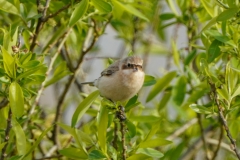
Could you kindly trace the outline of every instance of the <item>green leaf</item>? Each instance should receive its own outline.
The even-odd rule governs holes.
[[[174,62],[177,67],[181,67],[179,65],[179,55],[176,44],[175,43],[173,39],[171,42],[173,52],[172,50],[173,54],[173,56]]]
[[[169,20],[175,17],[176,16],[172,13],[162,13],[164,14],[160,14],[159,18],[161,19],[159,20]]]
[[[239,95],[240,95],[240,85],[238,85],[232,95],[231,98],[233,98]]]
[[[2,150],[2,149],[5,145],[7,142],[3,142],[5,143],[0,143],[0,150]]]
[[[61,150],[59,150],[59,153],[62,155],[68,157],[66,158],[77,159],[87,159],[88,157],[83,151],[77,148],[69,147],[70,148],[65,148]]]
[[[27,62],[24,64],[19,66],[26,69],[35,67],[39,65],[40,63],[40,61],[36,60],[32,60]]]
[[[143,86],[150,86],[155,84],[156,82],[156,80],[154,76],[149,75],[145,75],[144,83]]]
[[[136,126],[130,121],[128,120],[127,119],[126,124],[128,131],[126,134],[131,138],[133,138],[136,134]]]
[[[146,160],[150,158],[150,157],[144,154],[133,154],[133,155],[127,158],[127,160],[145,160],[146,158]]]
[[[74,127],[78,121],[82,118],[83,115],[88,109],[92,103],[99,95],[99,91],[97,91],[99,90],[95,91],[88,95],[89,96],[85,98],[79,105],[76,109],[73,115],[71,123],[71,126]]]
[[[158,158],[160,158],[164,156],[162,152],[161,154],[161,152],[151,148],[139,148],[136,153],[141,153],[147,155],[151,157]]]
[[[94,7],[96,7],[100,12],[104,13],[108,13],[112,11],[112,6],[108,3],[102,0],[91,0],[92,4],[93,2]]]
[[[24,132],[20,124],[13,118],[12,119],[12,126],[13,126],[12,128],[16,136],[16,145],[18,153],[18,155],[25,155],[26,151],[26,137]]]
[[[146,100],[146,102],[148,102],[153,99],[156,95],[169,85],[169,84],[174,77],[176,76],[176,72],[174,71],[167,73],[165,76],[158,80],[156,84],[153,87],[148,96]]]
[[[114,6],[114,7],[118,9],[118,8],[128,12],[131,14],[132,14],[138,17],[147,21],[149,21],[147,17],[135,8],[129,4],[124,4],[116,0],[112,0],[112,2]]]
[[[16,116],[18,118],[22,116],[24,112],[24,100],[23,93],[21,88],[17,82],[12,82],[9,88],[9,98],[11,110],[14,116]]]
[[[14,5],[6,0],[0,0],[0,10],[2,10],[8,13],[14,14],[20,16],[19,11]]]
[[[23,65],[29,62],[33,54],[31,53],[27,53],[23,55],[22,54],[19,60],[22,65]]]
[[[35,142],[28,151],[27,154],[26,154],[20,159],[23,160],[24,160],[25,156],[26,157],[34,151],[35,149],[40,143],[44,137],[52,128],[52,126],[42,132],[40,136],[39,136]]]
[[[212,112],[212,110],[208,108],[207,108],[204,106],[203,106],[196,104],[191,104],[189,107],[193,110],[198,113],[205,114],[211,114]]]
[[[99,150],[92,150],[89,154],[88,158],[91,160],[96,159],[102,159],[107,158],[105,154]]]
[[[160,123],[156,123],[154,124],[153,124],[151,129],[144,140],[141,142],[144,142],[151,139],[156,133],[159,129],[160,125]]]
[[[170,8],[173,12],[175,15],[179,15],[178,12],[176,8],[176,6],[173,0],[167,0],[167,2]]]
[[[205,0],[201,0],[201,2],[203,5],[203,6],[207,12],[211,17],[215,17],[216,13],[215,12],[214,6],[216,5],[214,1]]]
[[[153,123],[156,122],[160,120],[160,117],[155,116],[151,115],[147,115],[149,116],[131,116],[128,118],[132,121],[143,122]]]
[[[168,140],[166,140],[162,138],[157,138],[149,140],[148,140],[140,143],[139,146],[139,148],[151,148],[167,145],[172,143],[172,142]]]
[[[221,89],[217,89],[217,92],[220,96],[220,98],[224,99],[228,102],[230,102],[230,96],[228,92],[227,86],[225,84],[223,85],[222,85]]]
[[[8,75],[9,77],[14,78],[16,77],[15,61],[13,57],[2,47],[1,47],[3,59],[4,67],[5,71]]]
[[[77,5],[76,6],[76,7],[73,12],[70,18],[69,22],[69,26],[73,26],[77,21],[81,19],[86,12],[88,8],[89,2],[89,0],[83,0]]]
[[[205,31],[205,33],[213,37],[217,40],[223,43],[228,44],[236,48],[237,46],[232,39],[227,36],[223,35],[219,31],[215,30],[209,30]]]
[[[230,8],[224,11],[218,15],[216,20],[219,21],[225,21],[235,16],[236,12],[237,13],[239,9],[238,7],[234,8]]]
[[[201,31],[201,33],[209,28],[217,23],[217,19],[216,21],[217,17],[215,17],[213,18],[205,25]]]
[[[187,84],[185,76],[180,76],[182,77],[179,77],[176,83],[173,87],[172,92],[172,97],[173,101],[177,106],[181,106],[182,102],[183,103],[186,92],[186,86]]]
[[[55,83],[64,77],[71,74],[71,73],[68,68],[65,61],[64,61],[59,64],[54,72],[54,73],[51,79],[46,82],[45,87],[46,87],[50,85]]]
[[[205,87],[207,86],[204,84],[200,84],[200,85],[195,87],[195,88],[189,97],[186,101],[186,102],[181,106],[186,107],[184,106],[189,107],[189,105],[195,103],[208,92],[209,92],[209,89]]]
[[[101,106],[100,111],[97,118],[97,124],[98,132],[97,130],[98,136],[98,142],[101,149],[105,154],[107,151],[107,145],[106,141],[107,139],[106,135],[107,135],[108,117],[108,111],[106,106],[102,105]]]
[[[208,63],[210,63],[221,54],[220,47],[218,47],[222,45],[222,42],[219,41],[215,39],[211,44],[208,50]]]
[[[87,156],[87,152],[85,148],[83,146],[83,142],[80,136],[82,135],[80,131],[79,133],[78,130],[79,129],[73,128],[65,124],[61,123],[57,123],[58,125],[69,133],[71,134],[71,135],[74,139],[76,144],[78,145],[78,149],[82,150],[81,151],[81,153],[85,153],[85,156]]]
[[[33,74],[37,74],[35,73],[38,72],[38,71],[46,68],[44,64],[37,66],[28,70],[24,72],[18,76],[17,75],[17,80],[19,80],[19,79],[27,77]]]
[[[162,98],[161,99],[161,100],[158,106],[158,112],[162,111],[160,110],[162,109],[166,106],[171,96],[172,92],[170,91],[165,91]]]

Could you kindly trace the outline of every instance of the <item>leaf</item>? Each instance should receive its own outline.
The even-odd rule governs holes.
[[[131,116],[128,118],[132,121],[143,122],[153,123],[156,122],[160,120],[160,117],[155,116],[151,115],[147,116]]]
[[[63,61],[57,66],[56,70],[55,70],[53,75],[51,79],[47,81],[44,87],[46,87],[50,85],[55,83],[64,77],[71,74],[71,73],[68,68],[65,61]]]
[[[151,148],[139,148],[136,153],[141,153],[147,155],[151,157],[158,158],[160,158],[164,156],[162,152],[161,154],[161,152]]]
[[[94,7],[96,7],[100,12],[104,13],[108,13],[112,11],[112,6],[108,3],[102,0],[91,0],[92,4],[93,2]]]
[[[162,109],[166,106],[171,96],[172,92],[170,91],[165,91],[162,98],[161,99],[161,100],[158,106],[158,112],[162,111],[160,110]]]
[[[106,135],[107,135],[108,117],[108,111],[106,106],[102,105],[101,106],[100,111],[97,118],[97,125],[98,131],[97,129],[98,137],[98,142],[101,149],[105,154],[107,151],[107,145],[106,141],[107,139]]]
[[[150,157],[144,154],[133,154],[133,155],[127,158],[127,160],[143,160],[151,158]]]
[[[214,1],[205,0],[201,0],[201,2],[203,5],[203,6],[207,12],[211,17],[215,17],[215,12],[214,7],[216,4],[215,5]]]
[[[174,71],[167,73],[165,76],[158,80],[156,84],[153,87],[148,96],[146,100],[146,102],[148,102],[153,99],[156,95],[169,85],[169,84],[174,77],[176,76],[176,72]]]
[[[88,158],[91,160],[92,159],[102,159],[107,158],[105,154],[99,150],[92,150],[89,154]]]
[[[128,120],[127,119],[126,124],[128,131],[126,134],[131,138],[133,138],[136,134],[136,126],[130,121]]]
[[[218,47],[222,45],[222,42],[219,41],[215,39],[211,44],[208,50],[208,63],[210,63],[221,54],[220,47]]]
[[[179,55],[176,44],[175,43],[173,39],[171,42],[173,52],[172,50],[173,54],[173,56],[174,62],[177,67],[181,67],[179,65]]]
[[[70,148],[65,148],[61,150],[59,150],[59,153],[62,155],[68,157],[66,158],[77,159],[87,159],[88,157],[83,151],[77,148],[69,147]]]
[[[116,0],[112,0],[112,2],[115,8],[119,8],[128,12],[131,14],[132,14],[144,20],[149,21],[149,19],[143,14],[135,8],[129,4],[124,4]]]
[[[226,85],[222,85],[222,88],[221,89],[217,89],[217,93],[219,94],[221,98],[227,100],[225,101],[230,102],[230,96],[228,92],[227,86]]]
[[[212,110],[206,107],[196,104],[191,104],[189,107],[193,110],[198,113],[205,114],[211,114],[212,112]]]
[[[186,86],[187,84],[185,76],[180,76],[177,81],[175,85],[173,86],[172,93],[172,97],[173,101],[177,106],[181,106],[182,102],[183,103],[186,92]]]
[[[2,10],[8,13],[14,14],[20,16],[19,10],[11,3],[6,0],[0,0],[0,10]]]
[[[30,61],[29,61],[24,64],[19,67],[21,67],[26,69],[35,67],[39,65],[40,63],[40,61],[36,60],[32,60]]]
[[[175,15],[179,15],[178,12],[176,8],[176,6],[173,0],[167,0],[167,2],[170,8],[173,12]]]
[[[81,19],[86,12],[88,8],[89,2],[89,0],[83,0],[77,5],[76,6],[76,7],[73,12],[70,18],[69,22],[69,26],[73,26],[77,21]]]
[[[2,150],[2,149],[5,145],[7,142],[2,142],[4,143],[0,143],[0,150]]]
[[[24,112],[24,100],[23,93],[21,88],[17,82],[12,82],[9,88],[9,98],[11,110],[13,115],[17,117],[18,118],[22,116]]]
[[[159,18],[161,19],[159,20],[169,20],[175,17],[176,16],[172,13],[162,13],[164,14],[160,14]]]
[[[225,21],[233,17],[233,15],[234,17],[237,12],[238,12],[239,8],[237,7],[233,8],[231,8],[227,9],[218,15],[216,20],[219,21]]]
[[[160,125],[159,124],[161,123],[156,123],[154,124],[153,124],[151,129],[144,140],[142,142],[149,140],[154,136],[159,129]]]
[[[79,105],[76,109],[73,115],[71,123],[71,126],[74,127],[78,121],[82,118],[83,115],[88,109],[92,103],[99,95],[99,91],[97,91],[99,90],[95,91],[88,95],[89,96],[85,98]]]
[[[148,140],[140,143],[139,146],[139,148],[151,148],[167,145],[172,143],[172,142],[168,140],[166,140],[162,138],[157,138],[149,140]]]
[[[217,40],[223,43],[229,44],[230,45],[236,48],[237,46],[232,39],[227,36],[223,35],[219,31],[215,30],[208,30],[206,31],[205,32],[205,33],[213,37]]]
[[[41,70],[46,68],[44,64],[41,65],[37,66],[26,71],[22,73],[18,76],[17,75],[17,80],[19,80],[19,79],[27,77],[33,74],[37,74],[35,73]]]
[[[26,151],[26,137],[24,132],[22,128],[18,122],[13,118],[12,119],[12,126],[13,126],[12,128],[16,136],[16,145],[18,153],[18,155],[25,155]]]
[[[23,65],[29,62],[33,54],[31,53],[27,53],[23,55],[22,54],[19,60],[22,65]]]
[[[16,77],[15,65],[15,61],[13,57],[2,47],[1,47],[3,59],[4,67],[5,71],[8,75],[9,77],[14,78]]]
[[[155,84],[156,82],[156,80],[154,76],[149,75],[145,75],[144,83],[143,86],[150,86]]]
[[[26,157],[34,151],[35,149],[40,143],[44,137],[52,128],[52,126],[42,132],[40,136],[39,136],[35,142],[28,151],[27,154],[25,154],[22,158],[21,156],[21,160],[24,160],[25,156]]]
[[[240,86],[239,84],[236,88],[236,89],[233,93],[231,97],[232,98],[236,97],[236,96],[240,95]]]

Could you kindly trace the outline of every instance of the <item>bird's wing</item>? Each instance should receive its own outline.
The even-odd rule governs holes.
[[[112,64],[107,68],[101,72],[101,76],[109,76],[113,74],[114,73],[119,70],[119,60],[117,61]]]

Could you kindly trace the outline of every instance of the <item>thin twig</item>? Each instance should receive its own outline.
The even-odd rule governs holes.
[[[1,154],[2,152],[1,158],[0,156],[0,160],[4,160],[7,156],[6,150],[8,145],[9,136],[10,130],[12,126],[11,123],[12,113],[10,107],[8,113],[7,126],[5,132],[5,138],[4,143],[6,143],[2,149]]]
[[[206,159],[209,160],[210,158],[208,157],[210,157],[207,146],[204,133],[204,129],[201,121],[201,116],[198,112],[197,114],[198,122],[200,128],[202,143],[203,141],[203,147],[206,153]]]
[[[198,119],[197,121],[197,118],[195,118],[191,120],[185,124],[180,128],[173,133],[169,136],[166,138],[171,141],[175,139],[177,137],[183,133],[189,128],[196,123],[197,123]]]
[[[195,152],[199,150],[202,146],[203,145],[203,141],[202,141],[201,137],[199,138],[190,145],[186,151],[180,156],[179,160],[188,160],[192,159]],[[210,126],[204,130],[204,134],[206,138],[209,137],[214,134],[213,129],[216,127],[214,126]]]
[[[215,102],[217,106],[219,115],[223,126],[231,143],[231,147],[232,149],[235,153],[238,159],[240,160],[240,155],[237,150],[236,142],[233,138],[229,130],[229,128],[226,120],[223,113],[223,109],[218,99],[218,97],[215,84],[209,81],[209,84],[211,88],[213,95],[213,99]]]
[[[230,152],[235,155],[235,152],[230,148],[229,144],[227,144],[223,142],[221,142],[220,145],[220,147]],[[217,145],[218,147],[219,144],[219,140],[214,139],[210,138],[206,138],[206,141],[210,144]]]
[[[74,74],[70,76],[68,81],[64,89],[64,90],[60,96],[59,100],[57,104],[55,117],[53,123],[54,123],[58,122],[61,115],[62,110],[62,106],[65,99],[68,91],[71,85],[75,80],[76,76],[79,71],[81,67],[82,62],[85,55],[92,49],[98,38],[99,34],[97,32],[94,36],[92,41],[89,46],[85,49],[83,48],[80,55],[81,55],[78,61],[77,66],[73,73]],[[52,132],[52,141],[55,143],[53,144],[57,144],[57,134],[59,130],[59,126],[57,125],[55,125]],[[104,31],[108,23],[110,22],[111,18],[111,16],[104,26],[103,31]],[[84,44],[88,44],[86,43],[86,40]],[[96,27],[95,25],[94,27]],[[86,39],[88,39],[87,37]]]
[[[125,122],[124,121],[120,121],[121,128],[122,142],[122,159],[125,160],[126,160],[127,155],[126,150],[127,152],[127,148],[125,140]]]
[[[118,131],[118,124],[115,120],[114,123],[114,138],[112,143],[114,148],[115,148],[116,152],[118,149],[117,141],[118,139],[117,133]]]
[[[214,159],[216,158],[221,145],[222,140],[223,136],[223,127],[220,127],[220,135],[218,141],[217,147],[215,151],[214,152],[212,159],[212,160],[216,160]],[[208,142],[209,142],[209,141],[208,140]]]
[[[34,113],[35,109],[38,104],[43,91],[45,87],[45,85],[47,81],[47,77],[50,73],[53,67],[53,65],[61,50],[67,38],[70,33],[71,29],[70,29],[64,33],[63,38],[61,41],[61,43],[60,43],[56,52],[52,58],[51,59],[48,69],[46,73],[46,77],[44,81],[42,83],[35,100],[34,104],[33,104],[31,109],[29,113],[29,117]]]
[[[0,109],[4,108],[5,107],[6,107],[9,102],[5,97],[0,103]]]

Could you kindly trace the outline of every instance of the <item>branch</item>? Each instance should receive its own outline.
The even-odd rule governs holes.
[[[12,126],[11,123],[12,113],[10,107],[8,113],[7,126],[5,132],[5,138],[4,143],[6,143],[2,149],[1,154],[2,152],[1,158],[0,159],[3,160],[7,157],[6,149],[7,149],[9,137],[10,130]]]
[[[39,17],[38,20],[35,32],[33,35],[33,37],[32,42],[30,47],[30,51],[34,51],[33,50],[36,45],[37,38],[39,34],[39,33],[43,26],[45,22],[43,21],[45,18],[47,11],[48,8],[50,3],[50,0],[46,0],[46,1],[43,11],[40,10],[41,7],[40,0],[38,0],[36,1],[39,15],[41,13],[43,14],[42,17]]]
[[[233,138],[229,130],[229,128],[226,120],[223,113],[223,109],[218,99],[218,97],[215,84],[209,81],[209,84],[211,88],[213,95],[213,99],[215,102],[217,106],[218,110],[219,116],[222,122],[222,124],[227,134],[227,136],[229,139],[231,143],[231,147],[232,149],[235,153],[238,159],[240,160],[240,155],[237,150],[236,142]]]
[[[196,123],[197,123],[198,119],[197,121],[197,118],[195,118],[189,121],[189,122],[185,124],[180,128],[174,132],[174,133],[167,137],[167,139],[171,141],[175,139],[177,137],[183,133],[189,128]]]
[[[199,138],[195,141],[194,141],[192,145],[188,146],[188,149],[184,152],[186,153],[183,153],[179,159],[180,160],[188,160],[192,159],[193,156],[196,151],[197,151],[202,147],[203,143],[201,138]],[[204,130],[204,133],[205,137],[211,137],[209,136],[213,135],[214,131],[213,133],[214,126],[209,126],[208,128]]]
[[[5,107],[6,107],[9,102],[5,97],[0,103],[0,109],[4,108]]]
[[[84,56],[92,49],[98,38],[99,35],[100,37],[99,33],[95,33],[92,41],[90,45],[85,49],[83,48],[81,51],[80,57],[78,61],[77,66],[74,71],[73,73],[74,74],[70,76],[68,81],[62,93],[59,98],[59,100],[57,104],[55,117],[53,122],[54,124],[59,121],[59,119],[62,113],[62,106],[65,99],[68,91],[74,81],[75,81],[77,73],[79,72]],[[51,137],[54,144],[57,144],[57,134],[59,130],[59,126],[55,124],[52,133],[52,137]],[[104,31],[108,23],[110,22],[111,18],[111,16],[108,21],[105,24],[103,28],[103,32]],[[84,44],[88,44],[90,39],[91,38],[86,37],[85,42]],[[95,28],[94,30],[96,31],[97,29]],[[94,27],[97,27],[95,24]]]
[[[200,128],[202,143],[203,141],[203,147],[206,153],[206,160],[207,160],[211,159],[208,157],[210,157],[207,146],[204,133],[204,129],[201,121],[201,116],[198,112],[197,114],[198,122]]]
[[[63,38],[57,49],[57,51],[53,57],[51,59],[48,69],[46,73],[46,77],[44,81],[43,81],[39,90],[37,96],[33,105],[32,106],[31,110],[30,110],[28,118],[31,117],[32,114],[34,113],[35,109],[38,104],[43,91],[45,87],[45,85],[47,81],[47,77],[50,73],[53,67],[53,65],[59,54],[67,38],[70,33],[71,29],[70,29],[64,33]]]
[[[220,135],[218,141],[216,150],[214,152],[212,159],[213,160],[217,157],[218,152],[220,148],[223,136],[223,127],[220,127]],[[233,152],[232,149],[231,151]],[[208,140],[208,142],[209,142],[209,141]]]

